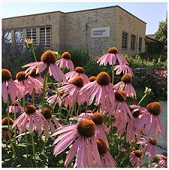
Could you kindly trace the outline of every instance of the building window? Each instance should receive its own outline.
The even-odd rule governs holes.
[[[33,39],[33,44],[36,45],[36,28],[30,28],[28,29],[27,30],[27,39]]]
[[[131,44],[130,48],[131,50],[135,50],[136,39],[136,35],[133,35],[132,33],[131,38]]]
[[[23,30],[21,29],[17,29],[19,30],[15,30],[15,42],[18,43],[23,43]]]
[[[4,38],[5,43],[12,43],[12,36],[11,31],[5,31],[4,34],[3,38]]]
[[[127,32],[123,32],[122,35],[122,47],[123,49],[127,49],[128,35],[128,33]]]
[[[139,51],[142,51],[142,37],[139,37]]]
[[[40,43],[47,48],[50,47],[51,35],[51,31],[50,27],[42,27],[44,28],[40,28]]]

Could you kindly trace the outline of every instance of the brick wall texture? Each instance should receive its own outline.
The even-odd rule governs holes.
[[[146,23],[130,13],[118,6],[111,6],[113,7],[108,7],[81,11],[64,13],[59,11],[33,15],[15,17],[2,19],[2,29],[4,30],[11,29],[12,37],[14,37],[14,29],[23,29],[24,39],[26,39],[26,28],[36,28],[37,40],[37,45],[40,44],[40,28],[43,27],[50,26],[51,30],[51,49],[56,51],[74,49],[78,49],[87,48],[91,54],[101,54],[105,51],[110,47],[115,46],[120,52],[124,54],[135,55],[138,51],[138,37],[141,37],[143,39],[142,44],[142,51],[138,52],[145,52],[145,44],[144,39],[145,37]],[[99,27],[110,27],[110,37],[91,37],[91,29]],[[128,42],[127,49],[122,49],[122,32],[124,31],[128,33]],[[134,51],[130,49],[131,38],[131,34],[136,35],[136,47]]]

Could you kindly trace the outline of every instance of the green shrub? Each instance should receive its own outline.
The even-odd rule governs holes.
[[[84,66],[89,59],[89,51],[86,49],[71,49],[67,51],[71,54],[71,59],[73,62],[75,67],[80,66]]]

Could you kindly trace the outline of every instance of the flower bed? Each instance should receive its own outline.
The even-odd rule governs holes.
[[[159,116],[162,112],[162,108],[159,102],[155,101],[149,102],[146,106],[142,106],[142,102],[151,92],[151,88],[146,88],[139,101],[137,99],[137,92],[134,87],[134,73],[125,58],[119,53],[115,47],[109,48],[107,53],[100,57],[97,61],[97,65],[110,65],[109,74],[104,70],[95,75],[91,72],[92,77],[88,77],[85,73],[85,69],[81,66],[74,67],[72,62],[70,53],[64,52],[61,56],[61,58],[57,58],[57,53],[50,50],[44,51],[40,57],[40,61],[37,60],[31,41],[26,41],[28,46],[32,51],[35,61],[22,66],[25,71],[19,71],[16,75],[16,79],[13,81],[11,71],[3,67],[2,72],[2,95],[4,108],[2,123],[2,167],[61,167],[92,168],[97,167],[104,168],[108,167],[112,168],[127,167],[167,167],[167,156],[156,152],[157,141],[156,138],[160,135],[164,138],[165,132]],[[141,82],[146,81],[148,77],[143,76],[139,85],[144,86]],[[155,69],[153,73],[165,75],[163,72]],[[152,81],[159,82],[155,77]],[[146,70],[146,74],[151,74]],[[121,78],[116,79],[117,76]]]

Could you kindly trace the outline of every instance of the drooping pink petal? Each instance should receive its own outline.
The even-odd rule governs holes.
[[[101,162],[100,157],[98,150],[97,145],[95,138],[96,137],[91,137],[91,141],[92,147],[93,152],[96,158],[96,160],[99,166],[101,166]]]
[[[56,156],[66,149],[73,141],[77,136],[77,133],[76,133],[73,135],[69,136],[69,138],[67,138],[63,141],[61,141],[56,145],[54,149],[54,153],[52,153]]]
[[[77,157],[76,161],[77,165],[77,168],[83,168],[83,164],[84,150],[84,142],[83,137],[80,142],[81,143],[78,148],[77,151]]]
[[[29,116],[25,114],[25,116],[21,125],[20,129],[20,133],[24,132],[26,130],[26,126],[28,122],[29,118]]]
[[[2,85],[2,96],[5,103],[7,103],[8,98],[8,94],[7,87],[5,82],[3,82]]]
[[[72,146],[68,154],[67,155],[64,165],[67,167],[68,165],[75,155],[77,151],[79,144],[80,138],[77,139],[77,140]]]
[[[32,134],[33,130],[33,122],[32,115],[28,116],[30,117],[29,122],[29,129]]]
[[[18,126],[19,125],[21,124],[18,122],[22,122],[25,116],[25,113],[22,113],[14,122],[12,126],[13,129],[17,124],[18,128],[19,127],[21,126]]]
[[[56,129],[51,121],[48,121],[48,122],[50,126],[50,130],[51,128],[52,133],[54,133]]]
[[[159,126],[159,130],[161,133],[162,137],[166,136],[165,135],[165,132],[162,124],[158,116],[157,119]]]
[[[55,124],[57,128],[61,127],[62,126],[55,117],[52,117],[52,120]]]
[[[73,129],[76,129],[77,127],[77,125],[72,125],[74,124],[70,125],[65,125],[64,127],[62,126],[59,128],[57,130],[52,136],[56,136],[57,135],[65,132],[70,131]]]
[[[57,138],[53,143],[54,146],[56,144],[60,141],[65,141],[63,140],[67,139],[68,136],[73,135],[77,132],[75,131],[71,131],[69,132],[63,133],[59,136]]]
[[[38,121],[40,116],[36,113],[36,116],[35,115],[33,115],[34,124],[36,127],[38,131],[38,136],[40,136],[42,132],[42,130]],[[37,117],[38,117],[38,120],[37,120]],[[45,123],[43,122],[43,123]],[[37,116],[37,117],[36,116]],[[41,123],[42,123],[42,122]],[[42,124],[43,125],[43,124]]]
[[[45,138],[48,139],[49,137],[49,131],[48,124],[49,123],[45,122]]]

